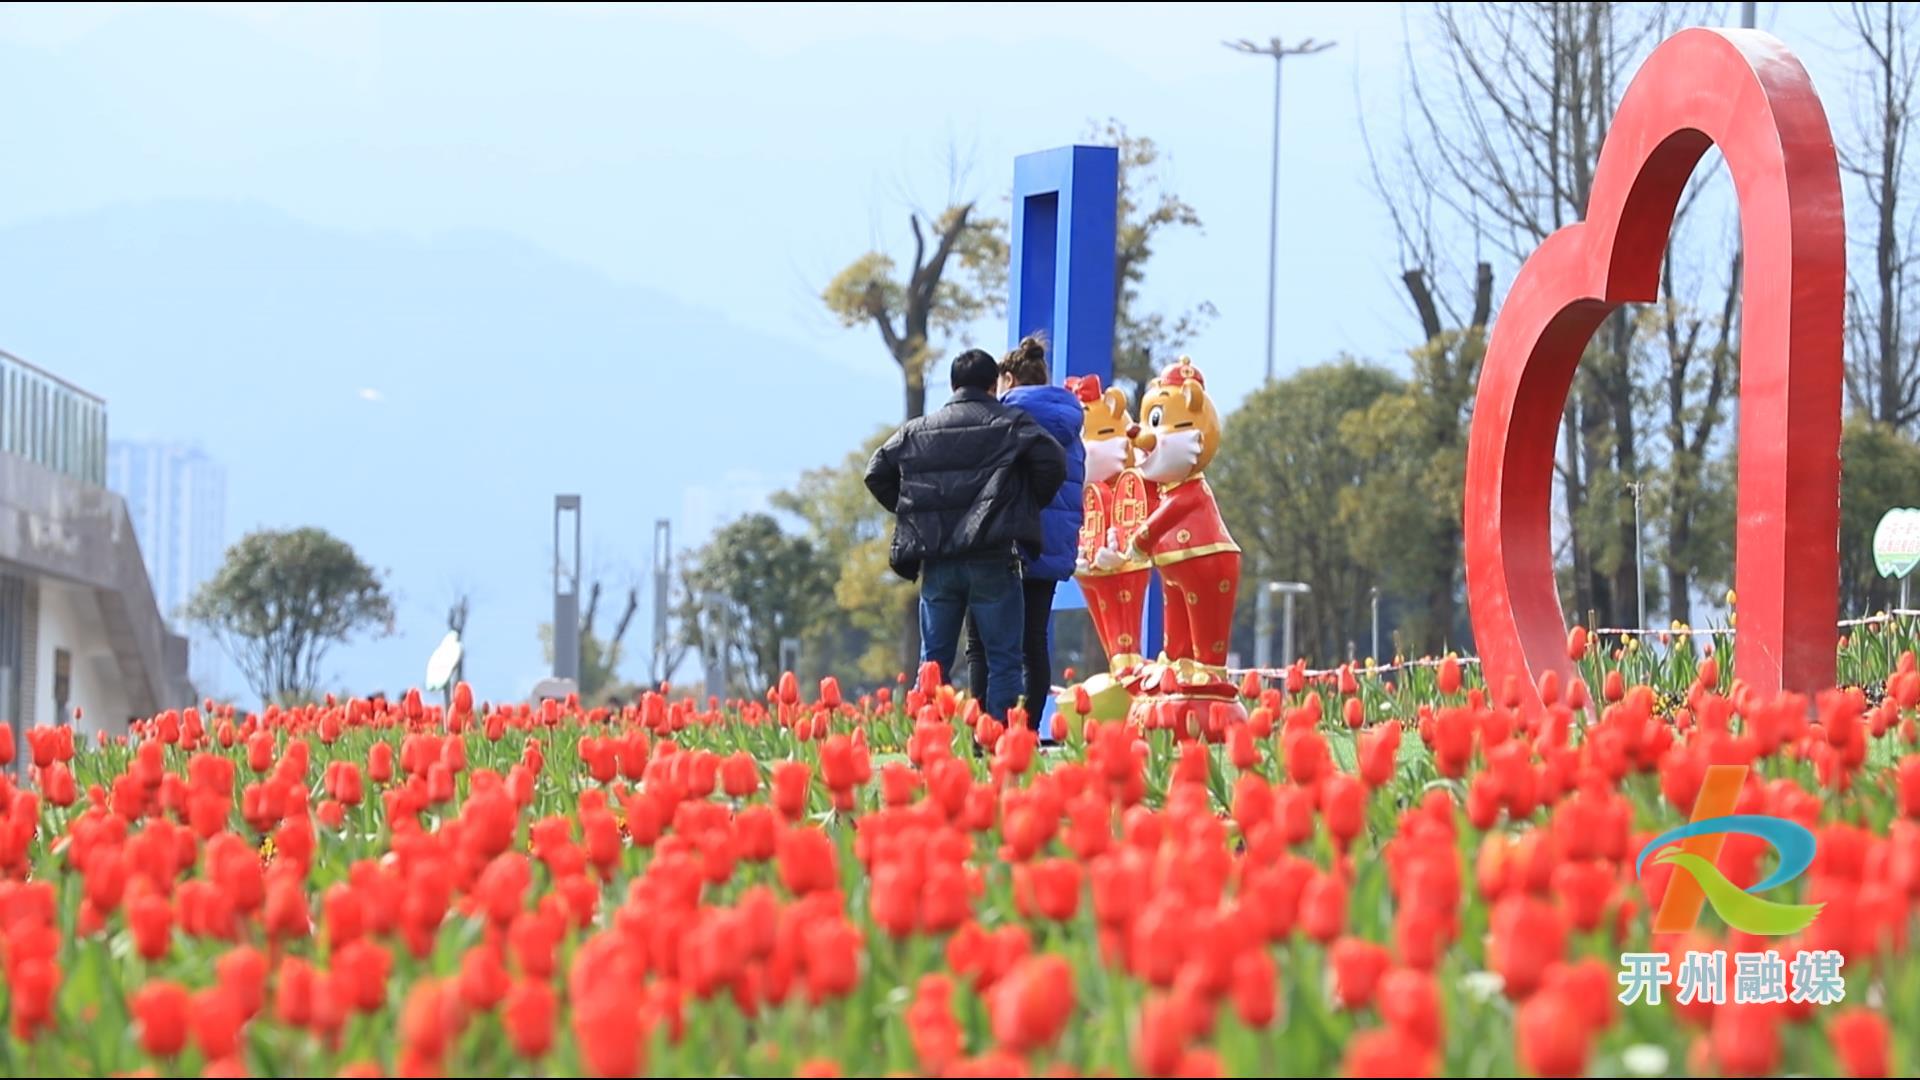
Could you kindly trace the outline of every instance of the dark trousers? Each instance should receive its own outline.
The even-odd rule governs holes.
[[[1024,707],[1028,715],[1028,726],[1037,730],[1051,687],[1052,667],[1050,641],[1052,601],[1058,582],[1044,579],[1027,579],[1023,581],[1024,621],[1022,646]],[[989,681],[988,661],[973,622],[968,620],[966,655],[972,694],[982,698]]]
[[[963,622],[968,626],[969,650],[974,650],[979,637],[973,627],[984,628],[984,655],[973,678],[973,691],[991,716],[1003,719],[1021,693],[1022,666],[1020,640],[1022,629],[1021,564],[1012,551],[1005,555],[972,558],[929,560],[923,565],[920,603],[922,660],[938,662],[943,679],[954,684],[954,664]]]

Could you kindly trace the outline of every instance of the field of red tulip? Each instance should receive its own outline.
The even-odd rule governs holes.
[[[23,756],[25,783],[0,783],[0,942],[5,997],[0,1069],[9,1075],[1109,1075],[1904,1074],[1920,1067],[1920,965],[1907,941],[1920,898],[1920,681],[1904,631],[1870,627],[1842,645],[1842,692],[1761,701],[1716,669],[1713,638],[1617,649],[1570,636],[1582,679],[1542,688],[1551,708],[1532,722],[1457,662],[1249,683],[1246,723],[1186,734],[1087,719],[1046,752],[1022,726],[1004,730],[924,672],[919,680],[848,701],[830,678],[803,693],[789,675],[762,700],[724,705],[654,694],[623,710],[477,705],[463,684],[447,706],[350,700],[248,715],[213,706],[152,717],[125,739],[78,746],[69,727],[7,733],[0,756]],[[1708,764],[1751,764],[1739,809],[1801,821],[1820,841],[1810,871],[1784,892],[1827,906],[1797,937],[1743,941],[1707,911],[1689,936],[1654,938],[1651,917],[1674,869],[1635,860],[1646,840],[1686,820]],[[1774,1002],[1620,1002],[1622,954],[1751,949],[1843,956],[1844,1000]],[[1718,863],[1742,888],[1760,878],[1773,856],[1733,835]]]

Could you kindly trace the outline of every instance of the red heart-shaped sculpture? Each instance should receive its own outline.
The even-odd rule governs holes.
[[[1465,497],[1465,553],[1472,628],[1490,687],[1517,676],[1524,708],[1539,711],[1538,678],[1548,670],[1571,676],[1550,540],[1556,438],[1575,368],[1594,329],[1622,303],[1653,301],[1678,199],[1707,147],[1720,148],[1736,188],[1744,248],[1739,404],[1735,672],[1757,691],[1830,687],[1835,673],[1845,245],[1842,196],[1835,148],[1824,111],[1804,67],[1776,37],[1753,30],[1688,29],[1665,41],[1651,54],[1626,91],[1598,158],[1586,220],[1552,233],[1520,268],[1495,324],[1478,384],[1468,455]]]

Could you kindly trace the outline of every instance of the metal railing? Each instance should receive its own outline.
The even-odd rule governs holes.
[[[1356,677],[1377,676],[1402,670],[1440,666],[1444,657],[1428,657],[1404,658],[1389,662],[1358,663],[1324,668],[1307,668],[1302,671],[1306,678],[1318,679],[1336,675],[1348,667]],[[1604,628],[1588,631],[1594,639],[1640,637],[1644,638],[1663,637],[1677,638],[1699,636],[1737,636],[1737,628],[1732,626],[1708,627],[1680,626],[1648,629],[1620,628]],[[1876,626],[1904,620],[1920,620],[1920,609],[1893,608],[1865,616],[1839,620],[1835,628],[1841,631],[1866,626]],[[1261,680],[1284,680],[1289,674],[1289,667],[1229,667],[1229,673],[1236,678],[1250,674]],[[1479,658],[1469,655],[1455,655],[1454,660],[1463,667],[1480,664]]]
[[[55,471],[98,486],[105,486],[107,457],[107,423],[105,400],[4,351],[0,351],[0,451],[20,456]]]

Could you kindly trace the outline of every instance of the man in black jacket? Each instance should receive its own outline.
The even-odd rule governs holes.
[[[1040,513],[1066,479],[1066,457],[1062,447],[1026,412],[999,403],[993,392],[1000,376],[995,358],[976,348],[960,355],[951,366],[952,399],[941,409],[907,423],[871,457],[865,479],[870,492],[896,519],[890,557],[892,569],[907,580],[921,578],[921,660],[938,662],[943,677],[950,679],[963,620],[969,612],[979,630],[988,664],[987,700],[983,703],[989,714],[1003,720],[1020,696],[1023,683],[1023,559],[1036,556],[1042,543]]]

